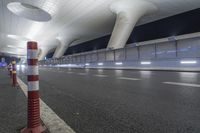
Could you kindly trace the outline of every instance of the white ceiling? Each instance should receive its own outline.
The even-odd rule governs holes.
[[[77,38],[78,40],[71,45],[75,45],[81,42],[102,36],[111,33],[114,25],[115,19],[115,14],[112,13],[109,8],[111,3],[118,0],[0,0],[0,52],[4,52],[10,54],[22,55],[26,55],[26,40],[34,40],[38,41],[40,47],[47,48],[55,48],[57,44],[53,42],[60,36],[72,36]],[[158,7],[158,11],[152,14],[142,17],[138,23],[138,25],[143,24],[163,18],[177,14],[194,9],[199,8],[200,6],[200,0],[145,0],[154,3]],[[34,19],[39,19],[37,15],[43,12],[31,12],[31,9],[19,5],[12,9],[18,13],[14,14],[7,8],[7,5],[12,2],[19,2],[32,5],[41,9],[45,11],[51,15],[51,21],[45,21],[50,18],[44,20],[40,18],[41,21],[34,21]],[[28,17],[25,15],[29,14]]]

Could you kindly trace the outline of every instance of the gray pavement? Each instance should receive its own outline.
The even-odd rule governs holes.
[[[77,69],[40,68],[40,88],[42,100],[50,107],[69,125],[78,133],[200,133],[200,87],[198,87],[200,79],[200,73],[188,72],[175,72],[153,71],[113,70]],[[19,75],[22,80],[26,81],[26,78],[22,72]]]
[[[22,90],[18,87],[14,88],[11,84],[11,80],[6,69],[0,68],[0,133],[19,133],[21,129],[27,126],[27,99],[24,94]],[[45,133],[49,133],[48,128],[45,132]],[[41,122],[43,125],[42,121]]]
[[[11,82],[7,72],[5,69],[0,69],[0,133],[19,133],[20,129],[24,127],[26,124],[26,98],[23,93],[20,89],[13,88],[11,85]]]

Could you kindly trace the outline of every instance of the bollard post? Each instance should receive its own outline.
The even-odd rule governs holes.
[[[10,75],[10,69],[8,64],[7,67],[8,75]]]
[[[27,128],[22,129],[21,132],[22,133],[41,133],[45,131],[47,129],[41,125],[40,120],[40,113],[39,94],[39,80],[38,63],[38,59],[37,55],[38,51],[37,42],[32,42],[32,41],[27,43],[27,63],[28,67],[27,71],[28,89],[28,111]]]
[[[16,73],[16,61],[12,61],[12,86],[15,87],[16,87],[17,82]]]
[[[9,67],[9,73],[11,80],[12,78],[12,64],[10,62]]]

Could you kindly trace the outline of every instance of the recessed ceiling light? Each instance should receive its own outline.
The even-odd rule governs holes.
[[[9,34],[8,33],[7,37],[13,39],[21,41],[27,41],[31,39],[29,39],[21,36]]]
[[[16,48],[16,46],[11,45],[7,45],[8,48]]]
[[[17,36],[13,35],[7,35],[7,37],[11,38],[15,38]]]
[[[29,4],[23,3],[19,3],[26,8],[38,10],[36,9],[41,9],[37,7]]]
[[[26,3],[14,2],[12,2],[8,4],[7,7],[10,11],[18,16],[28,19],[41,22],[46,22],[50,20],[51,20],[51,15],[46,11],[34,5],[33,5]]]
[[[24,50],[25,48],[13,45],[7,45],[8,48],[14,48],[20,50]]]

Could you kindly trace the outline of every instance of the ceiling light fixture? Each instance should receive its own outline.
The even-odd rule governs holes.
[[[27,41],[31,39],[29,39],[21,36],[9,34],[8,33],[7,37],[12,39],[22,41]]]
[[[17,48],[15,46],[11,45],[7,45],[8,48]]]
[[[49,10],[44,11],[46,10],[41,9],[41,8],[34,5],[27,3],[15,2],[12,2],[8,3],[7,7],[10,11],[18,16],[28,19],[40,22],[46,22],[50,20],[51,20],[51,16],[47,11]]]

